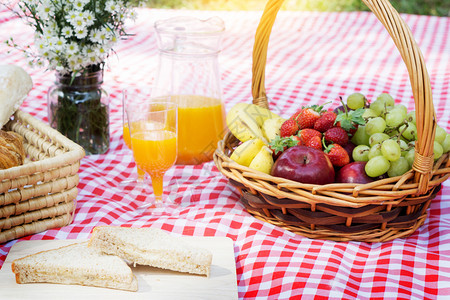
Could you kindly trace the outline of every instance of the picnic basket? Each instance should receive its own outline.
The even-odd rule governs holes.
[[[13,131],[21,135],[24,139],[24,146],[27,157],[26,161],[23,165],[3,170],[0,170],[0,243],[58,227],[62,227],[72,222],[76,204],[78,177],[78,171],[80,164],[80,160],[84,157],[85,153],[82,147],[73,142],[46,124],[19,109],[3,129]]]
[[[416,124],[418,131],[418,138],[415,149],[415,158],[412,170],[401,176],[377,180],[367,184],[351,184],[337,183],[322,185],[304,184],[265,174],[238,164],[229,158],[238,141],[229,131],[219,143],[214,156],[215,163],[218,168],[240,192],[240,200],[248,212],[257,218],[310,238],[345,241],[381,242],[409,236],[424,223],[430,202],[440,190],[441,184],[449,177],[450,167],[448,152],[435,162],[433,158],[433,144],[436,126],[436,117],[433,105],[430,82],[423,57],[408,27],[388,0],[363,0],[389,33],[400,53],[409,73],[416,109]],[[253,51],[252,86],[253,103],[269,109],[265,89],[265,67],[270,33],[277,14],[283,2],[282,0],[268,0],[256,32]]]

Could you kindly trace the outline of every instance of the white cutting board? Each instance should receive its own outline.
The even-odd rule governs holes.
[[[16,284],[15,276],[11,269],[11,263],[15,259],[44,250],[53,249],[73,243],[81,242],[85,240],[40,240],[19,242],[13,245],[0,271],[0,299],[46,299],[77,299],[81,300],[94,299],[98,300],[109,299],[119,299],[123,300],[138,299],[238,299],[236,270],[233,241],[226,237],[198,237],[185,236],[180,237],[197,246],[209,249],[213,254],[213,258],[209,277],[182,273],[145,266],[130,267],[138,280],[138,292],[132,292],[103,288],[75,285],[50,284],[42,283]]]

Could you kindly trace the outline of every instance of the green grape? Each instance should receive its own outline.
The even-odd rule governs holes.
[[[417,138],[417,129],[415,124],[409,121],[407,125],[402,125],[399,129],[400,132],[403,132],[402,135],[405,138],[410,141],[418,139]],[[406,130],[405,128],[406,126]]]
[[[386,127],[386,123],[384,119],[381,117],[377,117],[372,119],[371,119],[366,123],[365,127],[366,132],[369,136],[374,134],[377,133],[383,133]]]
[[[369,160],[377,156],[382,156],[381,148],[381,144],[375,144],[377,145],[372,146],[369,151],[368,156]]]
[[[351,109],[356,110],[356,109],[365,107],[366,99],[364,95],[360,93],[354,93],[350,95],[349,95],[347,99],[347,106]]]
[[[403,175],[405,173],[410,170],[410,166],[408,161],[406,158],[402,157],[399,158],[399,159],[395,161],[390,163],[390,167],[387,172],[389,177],[394,177]]]
[[[406,153],[405,157],[407,160],[410,166],[411,169],[412,166],[414,161],[415,155],[415,149],[411,149]]]
[[[370,105],[370,109],[378,116],[385,112],[385,102],[381,100],[374,100]]]
[[[450,134],[446,134],[446,136],[442,144],[444,154],[445,153],[446,153],[450,151]]]
[[[366,120],[370,118],[374,118],[379,116],[379,114],[378,114],[373,110],[369,108],[365,108],[367,109],[364,109],[364,113],[363,113],[362,117]]]
[[[403,123],[406,117],[406,113],[400,108],[394,108],[387,113],[385,117],[386,125],[390,127],[396,127]]]
[[[390,162],[383,156],[376,156],[371,159],[366,163],[365,168],[366,174],[371,177],[377,177],[382,175],[388,171],[390,167]]]
[[[435,141],[436,141],[442,145],[445,139],[447,134],[445,130],[439,126],[436,127],[435,137]]]
[[[390,94],[386,93],[381,93],[377,98],[377,100],[381,100],[385,102],[386,104],[386,106],[393,106],[395,105],[395,101],[393,97]]]
[[[359,145],[354,148],[352,153],[352,157],[354,161],[368,161],[369,159],[368,154],[369,156],[370,147],[366,145]]]
[[[405,114],[406,116],[408,113],[408,111],[406,106],[402,104],[398,104],[393,106],[395,107],[393,108],[397,109],[401,109]]]
[[[399,131],[397,130],[385,130],[385,134],[386,133],[391,137],[398,137],[399,133]]]
[[[406,120],[407,118],[407,122],[411,122],[416,123],[416,117],[415,110],[408,112],[407,115]]]
[[[380,144],[384,141],[390,138],[389,135],[388,135],[384,133],[374,133],[374,134],[370,136],[369,140],[369,144],[371,147],[375,145],[376,144]]]
[[[390,140],[385,140],[381,145],[381,149],[382,155],[392,162],[398,160],[401,156],[401,150],[400,146],[396,141],[389,139]]]
[[[359,127],[358,125],[357,131],[354,133],[352,139],[351,137],[351,142],[355,144],[356,145],[369,145],[369,137],[370,137],[367,133],[366,135],[365,126],[361,125]]]
[[[409,147],[407,142],[403,140],[399,139],[401,140],[398,140],[398,142],[402,152],[402,156],[404,153],[405,155],[408,150],[409,152]]]
[[[439,159],[442,156],[443,152],[443,147],[438,142],[434,141],[434,149],[433,147],[434,159],[435,161]]]

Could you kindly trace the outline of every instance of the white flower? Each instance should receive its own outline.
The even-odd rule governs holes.
[[[18,8],[18,15],[26,20],[28,24],[35,29],[34,46],[36,51],[32,52],[30,47],[20,47],[11,39],[7,45],[21,49],[33,65],[45,65],[50,69],[66,73],[81,71],[87,66],[104,62],[111,52],[119,37],[125,35],[124,23],[127,18],[134,20],[136,16],[129,4],[132,0],[21,0],[16,7]],[[95,15],[101,11],[102,17]]]
[[[65,50],[65,52],[71,55],[77,54],[80,50],[78,44],[74,42],[70,42],[70,43],[66,45]]]
[[[108,0],[105,4],[105,10],[113,14],[119,12],[121,7],[123,6],[123,3],[120,1]]]
[[[75,31],[75,36],[79,39],[83,39],[88,35],[88,31],[84,28],[80,28]]]
[[[66,38],[70,38],[73,34],[72,28],[68,26],[66,26],[61,29],[61,34]]]

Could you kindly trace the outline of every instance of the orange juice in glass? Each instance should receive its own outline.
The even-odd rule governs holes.
[[[178,153],[177,164],[183,164],[190,165],[197,164],[212,160],[213,154],[217,147],[217,142],[223,138],[225,126],[225,117],[223,105],[220,99],[210,97],[195,95],[176,95],[171,97],[178,106]]]
[[[129,149],[131,150],[131,138],[129,129],[128,120],[125,109],[125,101],[126,103],[127,92],[123,90],[122,97],[122,114],[123,134],[123,138],[124,142]],[[143,171],[138,167],[137,168],[137,178],[135,179],[126,180],[122,182],[121,181],[121,185],[127,185],[131,183],[135,183],[142,184],[145,178],[145,172]]]
[[[163,198],[163,178],[166,171],[175,164],[177,153],[177,106],[171,102],[135,102],[133,103],[127,103],[127,112],[129,125],[131,136],[131,144],[134,158],[138,167],[150,176],[152,183],[154,197],[154,201],[149,201],[142,207],[160,207],[166,204]]]

